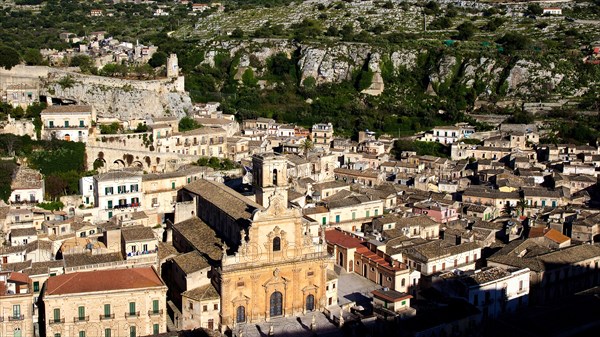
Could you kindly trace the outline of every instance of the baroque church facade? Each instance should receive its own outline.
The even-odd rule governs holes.
[[[215,231],[224,243],[221,248],[223,252],[221,260],[216,262],[210,279],[220,295],[220,323],[221,331],[233,330],[242,324],[268,321],[273,318],[295,316],[327,307],[326,288],[328,269],[333,269],[333,259],[327,252],[323,230],[311,233],[300,209],[289,208],[287,198],[289,182],[287,175],[287,161],[285,157],[274,154],[262,154],[253,156],[253,180],[256,202],[222,185],[202,180],[191,183],[183,189],[183,200],[193,205],[194,210],[190,212],[191,216],[197,216]]]

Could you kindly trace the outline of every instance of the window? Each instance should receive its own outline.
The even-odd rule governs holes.
[[[85,320],[85,307],[83,306],[79,306],[78,309],[78,319],[81,320]]]
[[[523,289],[523,280],[520,280],[519,283],[519,291],[522,291]]]
[[[49,121],[49,126],[50,128],[54,127],[54,122],[53,121]]]
[[[85,337],[86,336],[85,331],[79,331],[79,337]]]
[[[16,304],[18,305],[13,305],[13,318],[20,318],[21,316],[20,309],[20,305]]]
[[[241,323],[245,322],[245,307],[243,306],[238,306],[236,310],[236,321],[237,323]]]
[[[109,317],[111,316],[111,305],[109,304],[104,304],[104,317],[108,318]]]
[[[377,216],[378,216],[378,209],[375,209],[374,211],[374,215]]]
[[[112,200],[108,200],[107,204],[107,208],[110,209],[114,208],[113,207],[113,202]]]
[[[281,241],[279,237],[275,237],[273,241],[273,251],[280,251],[281,249]]]
[[[107,328],[106,330],[105,328],[104,337],[111,337],[111,329]]]
[[[138,192],[138,186],[137,184],[134,184],[130,185],[130,192]]]
[[[203,305],[203,310],[201,311],[206,312],[208,310],[207,307],[207,305]]]
[[[80,127],[84,127],[85,125],[84,126],[84,122],[85,121],[81,120],[80,119],[79,124]]]
[[[218,304],[214,304],[213,308],[214,310],[218,310],[219,309],[219,305]]]
[[[60,333],[56,333],[55,332],[54,337],[61,337],[61,334]]]
[[[340,221],[340,215],[336,215],[335,217],[336,223],[339,223]]]
[[[136,337],[136,327],[134,326],[130,326],[129,332],[130,330],[129,336],[132,337]]]
[[[158,313],[159,311],[159,300],[153,300],[153,306],[152,304],[153,312],[154,313]]]
[[[352,220],[355,220],[356,218],[356,212],[352,212]]]
[[[122,186],[118,186],[118,193],[121,194],[126,193],[126,186],[124,185],[120,185]]]
[[[69,127],[69,121],[64,121],[64,125],[65,127]]]
[[[322,224],[325,225],[326,225],[326,217],[322,217]]]
[[[173,191],[174,190],[176,189],[174,180],[172,183],[171,181],[171,185]]]
[[[160,328],[159,324],[153,324],[153,334],[158,334],[159,332],[159,328]]]
[[[129,313],[131,316],[136,315],[136,303],[134,302],[130,302],[129,305]]]
[[[34,292],[39,292],[39,283],[40,282],[36,281],[34,282],[33,283],[33,288]]]
[[[55,308],[53,311],[53,321],[57,323],[61,321],[60,312],[60,308]]]
[[[370,215],[370,211],[367,210],[366,213],[366,217],[369,217]]]

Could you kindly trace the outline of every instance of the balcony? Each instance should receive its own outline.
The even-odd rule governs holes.
[[[49,322],[50,325],[58,324],[62,324],[65,323],[65,318],[53,318],[55,319],[50,319]]]
[[[90,126],[72,125],[67,125],[69,126],[61,125],[49,125],[44,128],[49,129],[88,129],[89,127]]]
[[[126,319],[129,318],[138,317],[140,316],[140,312],[138,311],[136,312],[128,312],[124,314],[126,315],[124,315]]]
[[[73,320],[74,323],[81,322],[88,322],[89,320],[89,316],[76,316],[78,317],[74,317]]]
[[[100,321],[105,320],[110,320],[115,318],[115,314],[113,313],[114,314],[103,315],[99,315],[99,319]]]
[[[13,315],[8,317],[8,321],[20,321],[24,320],[24,315]]]
[[[121,204],[115,205],[111,207],[107,207],[107,209],[123,209],[135,207],[139,207],[141,206],[140,203],[132,203],[130,204]]]
[[[32,204],[36,204],[40,202],[37,200],[14,200],[16,201],[12,201],[11,204],[25,205]]]
[[[149,316],[158,316],[158,315],[162,316],[163,314],[163,310],[161,309],[159,310],[149,310],[148,313]]]
[[[153,254],[157,253],[158,250],[156,249],[152,250],[143,251],[133,252],[129,252],[127,253],[127,257],[143,256],[144,255]]]

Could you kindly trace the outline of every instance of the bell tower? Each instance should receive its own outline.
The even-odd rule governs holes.
[[[266,208],[270,206],[270,198],[276,195],[287,209],[288,195],[287,160],[284,156],[273,153],[255,154],[252,159],[253,171],[253,185],[256,196],[256,202]]]
[[[167,60],[167,77],[170,78],[177,78],[179,75],[178,58],[176,54],[172,53],[173,54],[170,54]]]

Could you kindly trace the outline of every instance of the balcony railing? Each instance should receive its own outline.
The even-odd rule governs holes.
[[[40,202],[37,200],[16,200],[11,202],[13,204],[27,205],[28,204],[36,204]]]
[[[53,125],[51,126],[49,125],[44,128],[51,129],[86,129],[90,127],[85,125],[84,126],[76,125],[67,125],[69,126],[61,125]]]
[[[125,318],[138,317],[140,316],[140,312],[138,311],[136,312],[129,312],[125,313]]]
[[[53,318],[55,319],[50,319],[49,324],[51,325],[56,324],[60,324],[65,323],[65,318]]]
[[[163,314],[163,310],[161,309],[159,310],[149,310],[148,313],[149,316],[160,315],[162,316]]]
[[[85,322],[89,321],[89,316],[76,316],[78,317],[74,317],[73,320],[74,323],[81,322]]]
[[[13,315],[8,317],[8,321],[19,321],[24,320],[24,315]]]
[[[139,203],[132,203],[128,204],[118,204],[111,207],[107,207],[107,209],[122,209],[135,207],[139,207],[142,205]]]
[[[144,255],[153,254],[157,253],[159,251],[156,249],[152,250],[151,250],[132,252],[128,252],[127,255],[129,257],[140,256]]]
[[[99,320],[108,320],[113,319],[115,318],[115,314],[113,313],[114,314],[103,315],[99,315]]]

